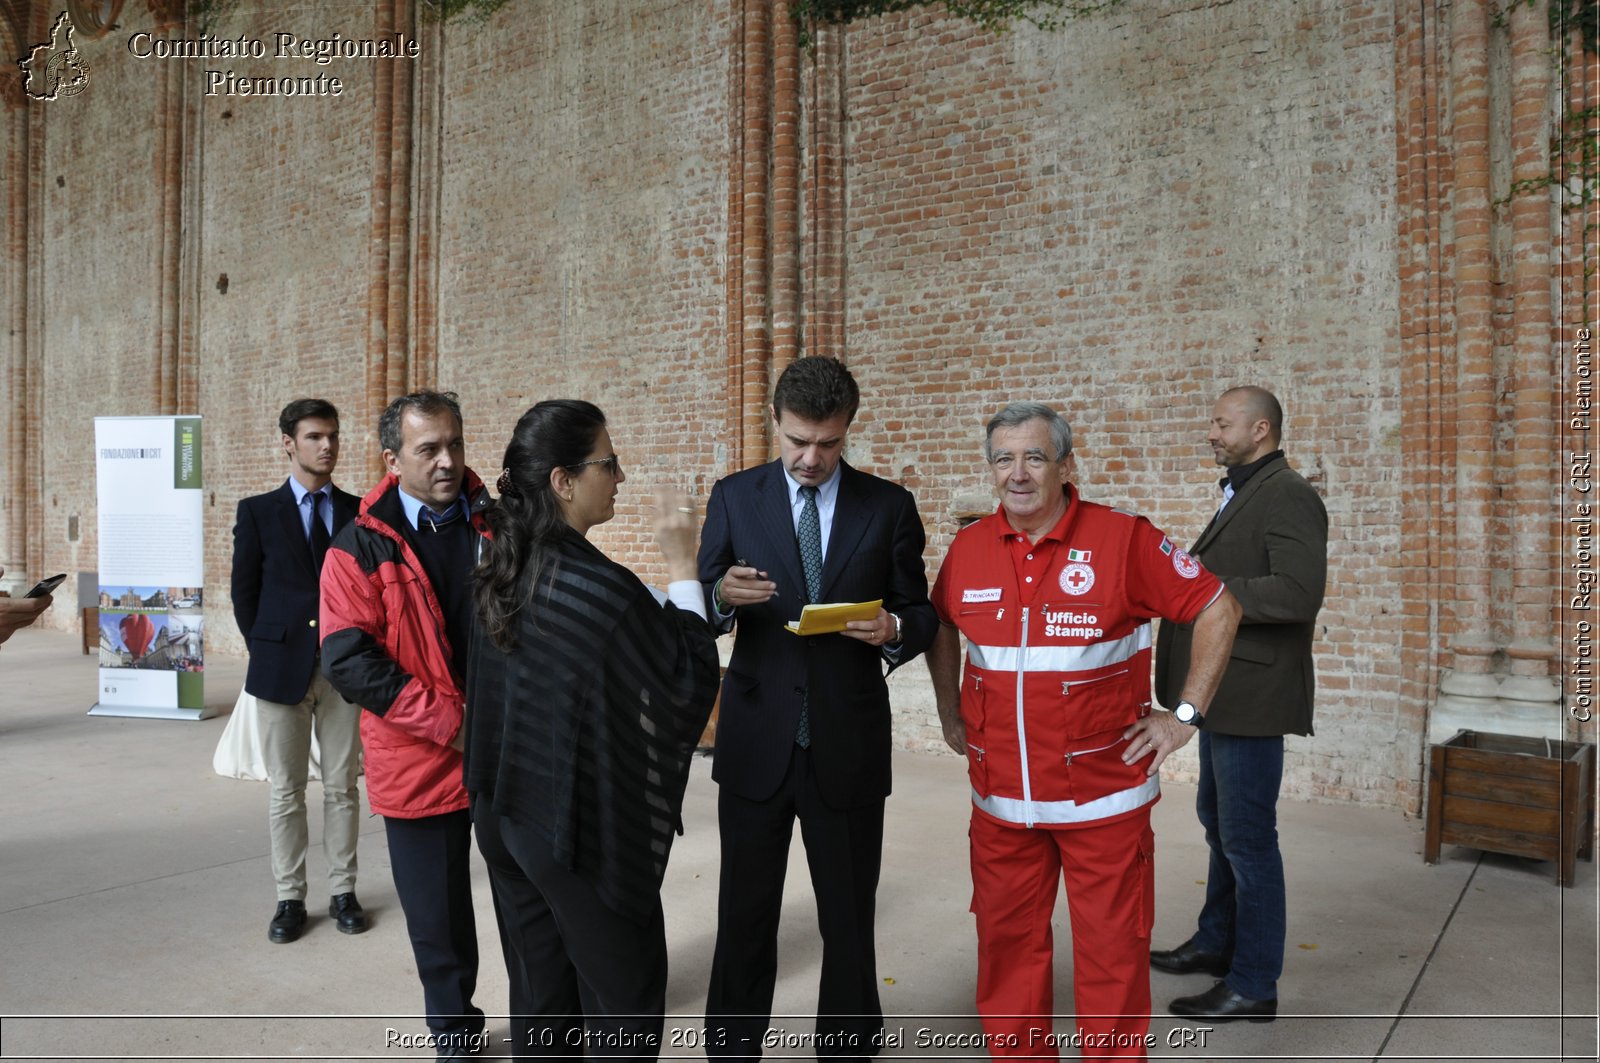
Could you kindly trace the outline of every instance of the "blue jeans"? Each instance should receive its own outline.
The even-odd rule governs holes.
[[[1192,942],[1196,949],[1230,958],[1230,969],[1225,981],[1234,992],[1255,1000],[1275,999],[1283,964],[1286,930],[1286,889],[1276,826],[1276,807],[1282,775],[1284,742],[1282,736],[1236,736],[1199,731],[1200,777],[1195,809],[1211,851],[1205,901]]]

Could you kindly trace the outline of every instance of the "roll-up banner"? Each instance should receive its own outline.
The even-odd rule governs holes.
[[[103,417],[95,419],[99,552],[99,691],[90,714],[197,720],[206,716],[203,680],[203,539],[201,418],[197,416],[159,417]]]

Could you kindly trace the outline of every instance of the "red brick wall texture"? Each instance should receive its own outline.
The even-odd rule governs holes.
[[[1289,458],[1324,494],[1333,527],[1315,739],[1290,739],[1286,793],[1417,809],[1429,710],[1445,668],[1557,675],[1562,340],[1582,321],[1585,246],[1548,206],[1500,204],[1517,163],[1493,116],[1548,122],[1562,79],[1510,66],[1512,27],[1470,23],[1436,2],[1135,1],[1052,34],[1024,27],[998,36],[926,9],[823,33],[814,57],[798,52],[782,0],[663,0],[509,5],[484,24],[427,25],[406,0],[365,4],[241,5],[215,35],[265,41],[267,58],[138,59],[128,41],[150,18],[137,3],[106,38],[78,40],[92,77],[81,95],[42,103],[9,93],[0,163],[7,214],[4,303],[9,339],[0,395],[13,411],[0,554],[13,575],[95,567],[93,416],[197,411],[206,417],[206,539],[211,648],[241,651],[225,598],[234,502],[281,479],[274,413],[291,396],[323,394],[345,411],[344,487],[364,491],[378,466],[373,423],[384,399],[419,384],[461,393],[472,465],[493,471],[516,415],[541,397],[584,396],[606,409],[629,476],[616,520],[595,533],[602,548],[659,580],[646,502],[662,486],[704,495],[717,476],[767,455],[761,412],[772,378],[792,356],[834,352],[850,363],[865,393],[849,460],[914,490],[928,529],[931,578],[956,527],[955,514],[989,498],[979,452],[982,421],[1013,397],[1057,403],[1074,423],[1084,495],[1145,513],[1181,541],[1197,535],[1216,500],[1205,426],[1216,393],[1237,383],[1262,383],[1284,400]],[[418,59],[278,60],[273,36],[371,38],[393,27],[419,40]],[[942,748],[924,668],[896,673],[897,739],[910,749]],[[249,77],[339,77],[340,96],[206,96],[207,69]],[[6,46],[43,39],[55,8],[0,17]]]

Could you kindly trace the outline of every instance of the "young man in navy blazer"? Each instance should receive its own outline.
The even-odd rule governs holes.
[[[840,361],[808,356],[790,363],[774,389],[771,412],[781,458],[717,482],[708,501],[698,562],[711,620],[720,630],[736,629],[735,645],[722,690],[713,775],[718,784],[721,858],[717,935],[707,1005],[707,1053],[715,1057],[758,1057],[770,1016],[777,969],[777,937],[789,843],[797,819],[807,854],[823,945],[816,1025],[820,1055],[858,1058],[877,1054],[883,1022],[877,987],[874,923],[886,797],[890,791],[891,723],[886,674],[925,650],[938,624],[928,597],[923,556],[925,534],[911,494],[901,486],[855,470],[842,460],[846,434],[860,402],[856,382]],[[871,619],[852,621],[843,632],[800,637],[783,629],[809,603],[877,601],[884,603]]]
[[[240,500],[235,527],[231,587],[234,616],[250,650],[245,690],[257,700],[270,790],[269,819],[273,868],[278,905],[269,925],[269,941],[282,944],[298,939],[306,923],[308,829],[305,800],[312,730],[318,738],[324,802],[324,849],[329,867],[330,916],[344,934],[365,931],[366,917],[354,893],[358,828],[359,710],[332,688],[318,667],[319,578],[322,561],[332,537],[355,517],[359,500],[330,482],[339,454],[338,410],[326,400],[305,398],[288,403],[278,418],[283,448],[291,468],[287,481],[275,490]]]

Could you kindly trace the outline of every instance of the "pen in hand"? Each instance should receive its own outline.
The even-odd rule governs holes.
[[[742,556],[736,556],[733,567],[755,570],[756,575],[750,578],[765,581],[767,577],[766,573],[758,569]],[[763,601],[779,596],[775,584],[773,588]],[[726,574],[723,581],[726,582]],[[746,577],[737,577],[741,579]]]
[[[736,564],[741,567],[756,568],[742,557],[736,557]],[[757,573],[760,578],[766,578],[766,573],[757,569]],[[774,589],[772,593],[771,597],[775,598],[779,596],[778,590]]]

